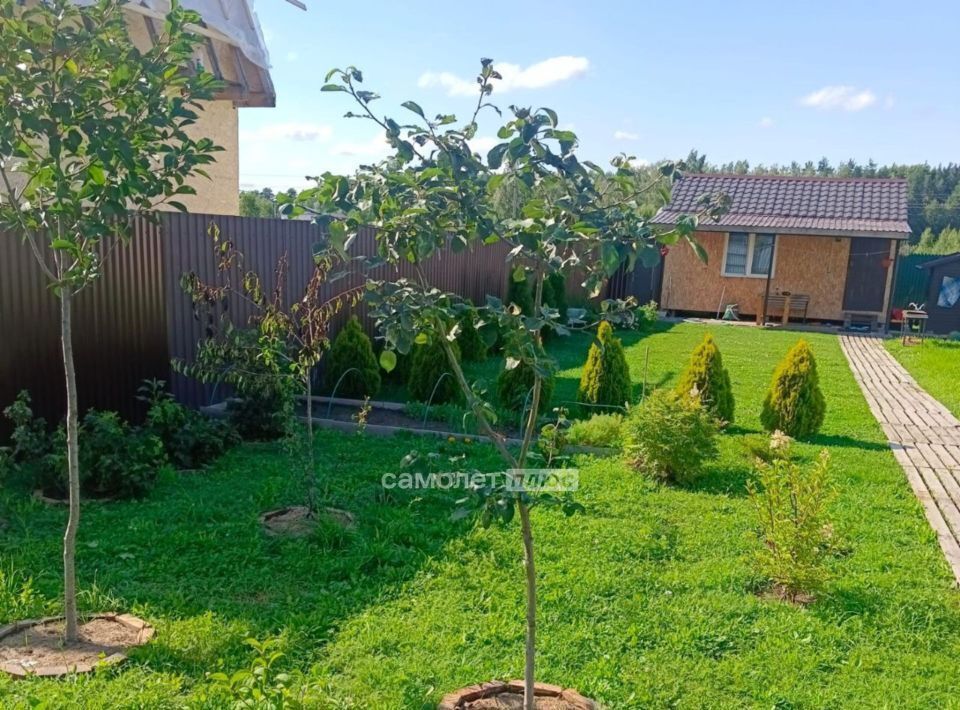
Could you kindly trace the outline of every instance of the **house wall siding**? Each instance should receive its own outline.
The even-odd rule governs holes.
[[[715,313],[719,306],[737,303],[741,314],[754,315],[761,313],[767,279],[724,276],[722,272],[726,234],[719,232],[698,232],[695,237],[708,253],[708,263],[703,263],[692,250],[683,244],[674,245],[665,259],[661,307],[670,310]],[[786,291],[810,296],[808,319],[844,320],[842,307],[850,245],[850,238],[795,235],[777,235],[774,275],[770,287],[771,294]]]

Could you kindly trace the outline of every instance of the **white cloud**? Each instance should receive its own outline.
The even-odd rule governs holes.
[[[266,125],[252,130],[241,130],[240,135],[240,141],[276,141],[289,140],[301,142],[326,141],[332,136],[332,128],[324,124],[298,123],[279,123]]]
[[[468,141],[471,150],[485,158],[488,152],[496,145],[504,141],[494,136],[478,136]]]
[[[838,86],[827,86],[804,97],[799,101],[802,105],[823,110],[833,110],[838,109],[850,112],[859,111],[876,103],[877,97],[870,89],[861,90],[851,86],[836,85]]]
[[[503,79],[494,81],[494,92],[499,93],[520,89],[539,89],[580,76],[589,69],[589,61],[586,57],[558,56],[541,61],[524,68],[511,63],[495,63],[494,67],[501,75]],[[422,74],[417,84],[422,88],[440,87],[446,89],[448,95],[476,95],[478,86],[475,79],[466,79],[449,72],[429,72]]]
[[[770,117],[766,116],[761,118],[757,125],[761,128],[771,128],[774,124],[774,120]]]
[[[640,137],[638,133],[622,130],[616,130],[613,135],[613,139],[617,140],[634,141],[639,140]]]

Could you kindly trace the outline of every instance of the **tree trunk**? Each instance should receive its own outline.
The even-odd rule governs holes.
[[[307,504],[311,513],[316,513],[318,509],[314,442],[314,431],[312,417],[312,378],[309,373],[306,379],[306,403],[307,433],[307,459],[306,464],[308,468],[305,479],[307,490]]]
[[[524,564],[526,576],[526,629],[524,683],[524,710],[535,710],[535,695],[534,691],[535,675],[536,608],[537,603],[536,578],[533,537],[529,509],[524,502],[518,501],[524,549]]]
[[[63,289],[60,297],[61,309],[61,339],[66,388],[67,411],[66,416],[69,502],[69,515],[63,544],[64,583],[65,639],[68,644],[76,642],[78,637],[78,626],[76,602],[76,585],[75,562],[76,538],[80,515],[80,491],[77,392],[72,340],[72,295],[68,286]]]

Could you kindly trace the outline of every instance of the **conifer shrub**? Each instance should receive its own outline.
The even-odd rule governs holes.
[[[563,273],[555,272],[547,276],[544,281],[543,288],[542,302],[546,305],[557,309],[559,313],[559,323],[566,326],[568,313],[568,306],[566,294],[566,279]]]
[[[374,352],[370,338],[364,331],[356,316],[352,316],[334,339],[330,352],[325,358],[326,367],[325,384],[327,391],[332,393],[335,386],[337,396],[358,399],[375,396],[379,392],[381,385],[380,366]]]
[[[477,362],[485,360],[487,355],[488,346],[477,326],[479,319],[477,311],[472,307],[463,312],[458,321],[460,329],[457,335],[457,342],[463,360]]]
[[[761,410],[761,424],[770,432],[778,430],[794,438],[803,438],[815,434],[821,427],[825,416],[826,404],[821,390],[814,356],[806,341],[800,339],[791,349],[777,367]]]
[[[528,316],[533,315],[534,307],[534,300],[530,280],[526,274],[523,279],[518,282],[512,275],[509,281],[506,302],[514,304],[518,306],[523,314]]]
[[[623,407],[632,401],[632,386],[628,366],[620,339],[614,336],[613,329],[609,322],[603,320],[598,329],[596,341],[591,345],[583,370],[578,391],[578,402],[590,405],[602,405]]]
[[[690,395],[694,393],[708,411],[725,423],[732,423],[734,416],[734,396],[728,371],[723,365],[722,356],[711,334],[707,333],[693,352],[689,364],[681,376],[676,388],[677,393],[681,395]]]
[[[825,561],[834,548],[831,526],[826,516],[827,506],[832,496],[829,472],[829,455],[825,449],[811,466],[802,466],[790,456],[790,438],[780,432],[775,432],[770,439],[766,451],[756,457],[754,478],[748,482],[748,492],[757,517],[760,541],[757,553],[758,571],[772,583],[774,594],[795,603],[811,601],[814,595],[822,589],[827,577]]]
[[[597,413],[587,419],[573,421],[567,432],[567,440],[571,445],[611,448],[620,448],[622,444],[624,419],[624,415],[617,413]]]
[[[679,395],[673,390],[657,390],[639,405],[631,409],[624,422],[624,450],[634,467],[664,481],[689,484],[699,476],[706,461],[718,455],[717,438],[719,423],[702,405],[697,399]]]
[[[532,366],[522,361],[515,368],[502,370],[497,381],[497,398],[501,406],[505,409],[518,412],[531,405],[532,398],[531,391],[534,385],[535,374]],[[540,412],[548,411],[555,387],[555,378],[554,369],[551,365],[549,375],[543,379],[540,398]]]
[[[431,395],[433,404],[459,400],[460,388],[451,370],[443,345],[437,340],[432,340],[426,343],[415,345],[410,360],[410,371],[407,385],[410,397],[415,400],[425,402],[431,401]],[[460,359],[460,351],[456,341],[451,344],[458,360]],[[443,373],[449,373],[445,378]]]

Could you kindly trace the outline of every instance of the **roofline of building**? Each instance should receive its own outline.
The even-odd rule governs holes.
[[[960,260],[960,251],[952,254],[946,255],[923,263],[916,266],[919,269],[925,269],[934,268],[943,264],[950,263]]]
[[[885,238],[906,241],[912,232],[882,231],[826,229],[796,228],[779,229],[767,227],[744,225],[712,225],[700,223],[694,231],[703,232],[717,232],[721,233],[736,232],[761,233],[765,234],[831,237],[862,237]],[[656,226],[673,227],[676,223],[652,220],[651,224]]]
[[[778,180],[797,180],[819,182],[862,182],[866,183],[875,182],[893,182],[908,183],[907,178],[895,177],[888,178],[874,177],[843,177],[778,175],[747,174],[731,173],[699,173],[683,173],[680,179],[695,177],[717,179],[731,179]]]

